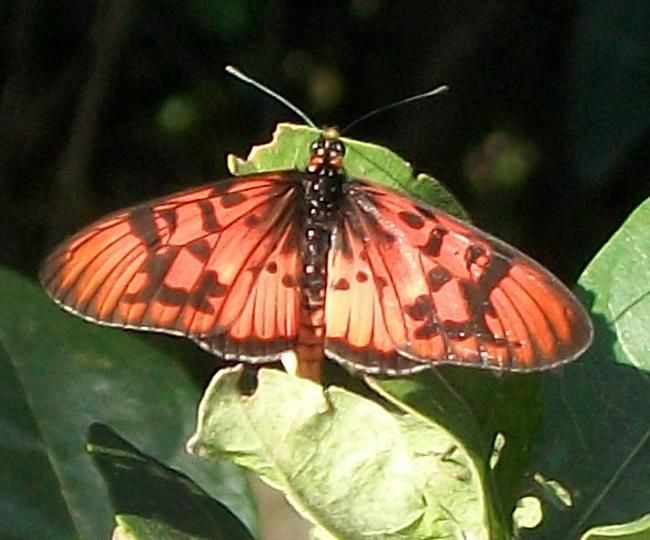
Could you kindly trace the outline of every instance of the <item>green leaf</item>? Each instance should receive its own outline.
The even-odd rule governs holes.
[[[405,412],[416,415],[432,425],[443,426],[463,443],[474,460],[485,473],[482,478],[485,490],[489,495],[494,520],[505,524],[506,529],[511,527],[511,516],[522,493],[524,474],[531,458],[530,439],[540,426],[543,404],[539,398],[541,379],[548,374],[519,374],[507,373],[496,375],[491,372],[452,366],[440,366],[430,371],[406,378],[367,379],[370,386]],[[500,449],[495,453],[495,441],[499,441]]]
[[[260,475],[263,480],[284,492],[292,505],[307,519],[318,526],[317,536],[323,538],[359,539],[490,538],[505,538],[503,531],[493,519],[481,483],[481,473],[464,446],[443,429],[416,416],[392,413],[374,402],[335,386],[325,389],[310,381],[295,378],[277,370],[261,369],[258,375],[258,387],[252,396],[243,395],[239,387],[242,368],[221,371],[213,380],[201,401],[197,431],[188,446],[194,453],[212,459],[228,458]]]
[[[347,176],[369,180],[406,193],[419,198],[463,220],[468,220],[468,215],[457,200],[435,179],[423,173],[415,176],[411,165],[393,152],[378,145],[346,138],[341,138],[346,148],[344,166]],[[309,161],[311,144],[320,136],[321,131],[305,126],[283,123],[279,123],[270,142],[262,145],[254,146],[245,160],[232,155],[228,155],[228,166],[232,174],[239,175],[275,170],[295,169],[305,170]]]
[[[544,537],[576,538],[592,526],[632,521],[650,511],[650,355],[650,199],[635,211],[592,261],[579,281],[586,295],[590,295],[596,333],[594,345],[580,360],[567,366],[558,376],[546,379],[544,389],[546,406],[543,432],[536,444],[540,455],[535,467],[543,476],[558,480],[571,494],[572,508],[550,502],[546,505],[547,519],[543,525]]]
[[[184,472],[212,496],[226,503],[251,529],[255,530],[254,508],[244,475],[232,465],[198,460],[184,451],[184,442],[191,432],[194,413],[200,392],[181,361],[148,344],[131,333],[91,325],[58,309],[40,288],[10,271],[0,268],[0,397],[2,404],[0,415],[0,522],[0,538],[72,538],[87,539],[108,538],[112,526],[113,510],[106,488],[84,447],[87,427],[92,423],[99,422],[112,426],[159,460]]]
[[[584,534],[580,540],[609,540],[613,539],[620,540],[647,540],[650,536],[650,513],[639,519],[629,523],[618,525],[612,525],[596,527]]]
[[[610,332],[614,331],[618,346],[614,351],[618,362],[632,366],[650,375],[650,198],[636,209],[620,229],[595,257],[581,278],[580,283],[585,289],[594,293],[593,313],[604,318]],[[604,348],[600,348],[603,355],[610,351]]]
[[[131,515],[121,515],[116,517],[117,525],[110,540],[205,540],[206,536],[199,536],[191,535],[177,530],[163,523],[153,520]]]
[[[213,499],[187,476],[169,468],[141,452],[109,428],[101,424],[92,424],[89,430],[88,448],[107,485],[117,516],[130,516],[130,528],[133,534],[137,524],[138,532],[133,537],[158,539],[169,538],[200,538],[242,540],[254,539],[246,528],[224,505]]]

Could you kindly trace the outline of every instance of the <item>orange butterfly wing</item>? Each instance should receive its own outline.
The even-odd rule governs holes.
[[[116,213],[88,227],[57,248],[46,260],[41,271],[41,280],[52,298],[65,308],[90,320],[107,325],[157,331],[187,336],[204,348],[230,359],[269,361],[278,359],[281,352],[295,348],[299,317],[300,233],[297,198],[300,178],[292,173],[279,172],[236,178],[197,188]]]
[[[592,325],[583,308],[563,284],[536,262],[505,243],[438,210],[391,190],[355,179],[346,185],[347,194],[334,235],[328,263],[328,281],[325,312],[326,326],[325,353],[338,361],[360,371],[393,374],[408,373],[429,367],[433,363],[457,364],[518,371],[545,369],[573,359],[587,348],[592,338]]]

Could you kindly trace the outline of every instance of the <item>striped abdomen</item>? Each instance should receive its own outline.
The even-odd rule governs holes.
[[[300,307],[300,323],[297,348],[298,374],[312,378],[318,378],[323,357],[323,346],[325,334],[325,316],[324,312],[327,277],[327,264],[331,235],[342,197],[345,178],[340,171],[341,152],[338,141],[321,141],[322,146],[315,148],[303,185],[304,193],[305,220],[301,250],[302,268]]]

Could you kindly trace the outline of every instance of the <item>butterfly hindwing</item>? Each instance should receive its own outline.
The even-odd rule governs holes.
[[[203,347],[226,357],[260,361],[275,360],[281,352],[295,347],[299,313],[298,279],[301,272],[299,244],[301,222],[297,203],[299,177],[290,172],[254,175],[223,181],[167,197],[117,213],[88,227],[57,248],[46,260],[40,278],[51,296],[65,308],[90,320],[108,325],[166,332],[190,337]]]
[[[326,354],[356,369],[380,373],[405,373],[429,367],[433,363],[446,363],[522,371],[543,369],[574,359],[591,341],[591,326],[583,309],[569,291],[552,275],[532,260],[506,244],[438,210],[391,190],[363,181],[350,181],[346,188],[347,196],[338,220],[329,261],[326,309]]]

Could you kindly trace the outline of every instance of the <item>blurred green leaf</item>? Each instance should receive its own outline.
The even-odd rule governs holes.
[[[544,429],[536,444],[539,455],[537,468],[544,476],[558,480],[571,494],[572,508],[546,504],[547,519],[537,534],[531,533],[530,538],[566,537],[577,538],[590,527],[610,523],[623,523],[637,519],[650,510],[650,354],[650,264],[650,199],[635,211],[592,261],[579,281],[586,295],[590,295],[596,336],[593,346],[582,359],[564,368],[557,376],[544,379],[545,408]]]
[[[199,119],[199,114],[196,103],[190,97],[181,95],[175,95],[167,98],[161,106],[156,119],[159,127],[164,133],[174,136],[185,134],[194,129]]]
[[[226,503],[251,529],[255,530],[254,506],[244,474],[229,464],[201,461],[185,452],[184,443],[190,432],[200,392],[183,367],[183,361],[166,354],[128,333],[90,325],[65,313],[54,305],[40,288],[10,271],[0,268],[0,394],[2,401],[0,443],[0,538],[74,538],[95,540],[108,537],[113,521],[113,510],[105,487],[84,447],[87,427],[92,423],[99,422],[112,426],[158,459],[184,472],[212,496]]]
[[[213,459],[227,458],[258,473],[264,481],[283,491],[292,505],[307,519],[318,526],[320,537],[355,539],[484,538],[507,538],[502,526],[495,520],[482,486],[480,467],[459,441],[442,428],[417,416],[391,413],[374,402],[335,386],[324,389],[311,381],[295,378],[277,370],[263,369],[259,372],[257,389],[252,396],[242,395],[239,385],[241,367],[222,371],[214,377],[201,403],[197,430],[188,447],[199,455]]]
[[[650,20],[647,1],[635,0],[623,3],[612,0],[581,0],[578,4],[577,21],[573,43],[567,49],[569,57],[568,115],[570,138],[573,144],[574,169],[579,181],[592,192],[600,192],[612,173],[621,167],[650,131],[650,115],[640,112],[650,110],[650,49],[647,38],[650,34]]]
[[[245,32],[248,27],[251,23],[257,7],[253,1],[249,0],[240,0],[236,2],[208,2],[201,0],[192,0],[185,4],[188,16],[193,20],[197,28],[203,28],[216,37],[222,38],[229,37]]]
[[[134,538],[162,539],[167,538],[209,538],[215,540],[252,540],[253,538],[246,528],[224,505],[213,499],[187,476],[169,468],[141,452],[106,426],[94,423],[89,429],[88,448],[107,485],[117,517],[127,516],[130,524],[129,528]],[[123,528],[127,522],[120,522]]]
[[[464,161],[464,171],[476,193],[509,192],[520,190],[526,185],[532,172],[537,164],[539,151],[532,142],[520,135],[503,129],[495,129],[486,135],[479,145],[468,153]]]
[[[424,174],[415,176],[411,165],[400,157],[384,147],[343,137],[346,150],[344,161],[345,173],[352,178],[368,179],[372,181],[417,197],[463,220],[468,220],[468,215],[454,196],[450,193],[435,179]],[[283,123],[279,123],[270,142],[253,147],[245,160],[230,154],[228,158],[228,167],[232,174],[240,175],[271,170],[293,169],[305,170],[310,156],[310,145],[320,136],[321,131],[305,126]]]

